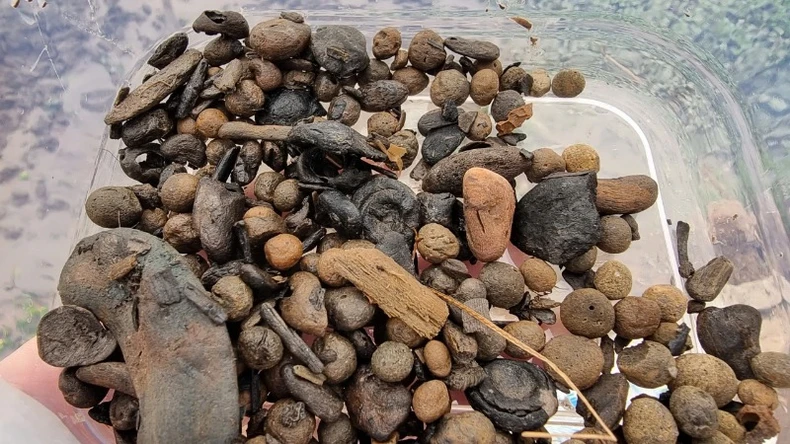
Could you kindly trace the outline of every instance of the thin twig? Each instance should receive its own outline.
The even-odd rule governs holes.
[[[577,392],[579,398],[584,404],[593,416],[599,425],[603,428],[606,435],[588,434],[560,435],[552,435],[547,433],[537,432],[522,432],[522,436],[528,438],[550,438],[553,436],[569,436],[579,439],[602,439],[608,441],[616,442],[617,439],[578,387],[572,382],[570,378],[553,363],[544,356],[504,330],[495,325],[492,321],[487,319],[464,304],[451,297],[437,291],[433,291],[436,295],[447,303],[467,313],[481,323],[489,328],[515,346],[542,361],[561,377],[566,386]]]

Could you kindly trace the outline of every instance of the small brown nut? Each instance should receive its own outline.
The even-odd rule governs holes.
[[[358,441],[356,430],[352,424],[350,418],[344,412],[338,420],[330,423],[326,421],[320,421],[318,429],[318,439],[320,443],[352,444],[356,444]],[[246,444],[251,443],[248,440]]]
[[[303,52],[309,44],[311,36],[311,29],[309,25],[296,23],[285,19],[273,19],[259,23],[251,29],[249,39],[249,46],[263,59],[274,61],[283,60],[297,56]]]
[[[245,230],[249,239],[251,246],[257,248],[263,245],[267,241],[273,237],[286,232],[286,226],[282,217],[269,208],[270,214],[260,217],[248,217],[244,218],[245,224]]]
[[[493,424],[486,416],[479,412],[473,411],[469,412],[459,413],[445,415],[438,424],[436,431],[431,440],[432,443],[457,443],[494,444],[496,437],[496,430]]]
[[[652,335],[657,329],[661,321],[661,313],[659,305],[654,300],[631,296],[627,296],[614,305],[615,313],[615,322],[614,331],[620,336],[630,339],[639,339]]]
[[[367,126],[368,134],[378,134],[384,137],[389,137],[399,130],[399,119],[393,113],[386,111],[372,113],[367,122]]]
[[[206,156],[207,160],[210,165],[216,165],[228,151],[232,149],[236,145],[232,140],[224,139],[220,139],[216,138],[209,142],[206,147]]]
[[[97,225],[104,228],[131,227],[138,223],[142,214],[143,209],[138,199],[133,191],[126,187],[114,186],[108,186],[97,189],[90,194],[85,204],[86,213],[90,220]]]
[[[772,388],[756,380],[749,379],[740,382],[737,391],[738,397],[744,404],[753,405],[763,405],[774,411],[779,405],[778,393]]]
[[[250,70],[254,77],[256,84],[265,92],[271,91],[281,86],[283,79],[282,73],[276,65],[270,61],[259,58],[255,58],[250,61]]]
[[[571,260],[567,263],[564,266],[567,271],[580,274],[589,271],[594,265],[597,259],[598,248],[593,247],[583,254]]]
[[[466,134],[469,139],[475,141],[483,141],[491,134],[493,127],[491,119],[488,114],[481,112],[476,112],[474,119],[469,129]]]
[[[361,112],[361,105],[356,99],[347,94],[341,94],[331,100],[328,111],[328,118],[331,120],[336,120],[348,126],[353,126],[359,120]]]
[[[168,220],[163,229],[163,239],[181,253],[195,253],[201,250],[201,245],[199,233],[195,228],[193,224],[193,219],[190,213],[172,215]]]
[[[433,264],[439,264],[448,259],[456,258],[460,250],[460,246],[457,238],[450,230],[443,226],[436,223],[431,223],[421,227],[418,233],[417,248],[419,253],[424,259]]]
[[[242,320],[249,315],[253,305],[253,294],[251,289],[237,276],[226,276],[219,279],[216,284],[212,287],[211,291],[214,298],[225,310],[228,316],[228,320],[232,322],[237,322]]]
[[[675,444],[679,433],[675,421],[670,411],[656,399],[647,397],[633,399],[624,414],[622,428],[627,443]]]
[[[163,229],[168,219],[167,214],[162,208],[156,208],[152,210],[147,209],[142,212],[137,228],[139,230],[152,234],[161,229]]]
[[[545,333],[538,323],[533,321],[523,320],[510,323],[505,326],[504,330],[515,337],[534,350],[540,352],[544,347],[546,342]],[[506,349],[506,353],[511,356],[518,359],[528,359],[532,357],[530,354],[508,342]]]
[[[635,346],[626,348],[618,355],[617,360],[618,369],[624,374],[629,381],[641,387],[648,388],[657,388],[667,384],[677,375],[677,368],[669,349],[663,345],[652,341],[645,341]]]
[[[618,300],[628,296],[632,287],[632,275],[629,269],[621,262],[614,260],[610,260],[601,265],[596,272],[594,279],[595,288],[611,300]],[[685,300],[682,308],[685,310]]]
[[[487,293],[486,297],[493,306],[508,309],[518,304],[524,298],[524,279],[521,273],[515,266],[502,262],[491,262],[484,265],[480,273],[479,278],[485,285]]]
[[[459,106],[463,104],[469,96],[470,90],[470,86],[469,82],[464,74],[458,71],[453,69],[441,71],[437,74],[432,83],[430,89],[430,94],[432,102],[437,106],[442,106],[450,100]]]
[[[255,179],[254,192],[256,198],[264,202],[273,203],[277,186],[285,180],[285,177],[280,173],[272,171],[269,171],[262,173]]]
[[[236,88],[236,90],[225,97],[225,106],[229,112],[237,116],[244,117],[252,116],[257,111],[263,107],[264,101],[264,94],[261,88],[252,80],[245,80],[240,81]]]
[[[251,218],[266,218],[275,215],[279,215],[271,206],[265,205],[257,205],[247,210],[243,216],[244,220]]]
[[[413,67],[425,72],[442,67],[446,60],[446,54],[443,47],[444,41],[437,33],[430,29],[426,29],[417,33],[413,38],[408,49],[408,59]]]
[[[377,32],[373,38],[372,47],[372,52],[375,58],[381,60],[387,59],[396,55],[400,49],[402,42],[401,33],[397,28],[391,27],[386,27]]]
[[[329,250],[322,252],[318,265],[318,276],[322,283],[330,287],[341,287],[348,284],[347,280],[336,271],[335,262],[340,259],[337,254],[339,249],[329,249]]]
[[[279,234],[266,242],[264,246],[264,251],[267,262],[273,267],[278,270],[287,270],[296,265],[302,257],[303,251],[302,243],[297,236],[289,234]]]
[[[533,79],[532,86],[530,90],[530,95],[536,97],[540,97],[544,95],[550,91],[552,82],[551,83],[551,78],[547,71],[539,68],[529,72]]]
[[[215,108],[209,108],[203,111],[197,116],[196,123],[197,130],[203,137],[210,138],[216,138],[218,135],[218,131],[223,124],[228,122],[228,117],[222,110]]]
[[[470,95],[472,99],[477,105],[486,106],[490,104],[494,99],[499,91],[500,83],[499,77],[494,70],[488,69],[483,69],[476,72],[472,77],[470,88]]]
[[[564,372],[579,389],[584,390],[592,386],[599,379],[604,363],[603,353],[595,342],[586,338],[569,334],[555,337],[550,340],[543,349],[542,354]],[[549,367],[546,371],[557,381],[564,384],[562,378]]]
[[[335,289],[330,289],[326,291],[324,300],[330,323],[336,330],[343,331],[353,331],[364,327],[370,324],[375,314],[375,307],[360,290],[352,286]]]
[[[688,302],[688,298],[676,287],[671,285],[655,285],[650,287],[643,293],[642,297],[653,300],[658,303],[661,310],[661,316],[662,322],[678,322],[685,314]]]
[[[497,60],[485,62],[477,60],[476,59],[473,65],[475,73],[482,70],[486,69],[490,69],[494,71],[499,78],[503,73],[503,67],[501,62],[498,58]]]
[[[390,66],[390,70],[396,70],[404,68],[407,66],[409,59],[408,61],[409,54],[408,50],[400,49],[395,56]]]
[[[730,402],[737,393],[738,381],[732,369],[723,361],[711,355],[699,353],[687,353],[676,358],[677,376],[668,385],[671,390],[687,385],[691,385],[699,388],[710,394],[716,402],[717,406],[721,407]]]
[[[305,404],[290,398],[277,400],[270,408],[265,418],[264,429],[267,434],[266,436],[270,435],[280,443],[297,444],[308,444],[315,430],[316,422],[314,415],[307,411]],[[274,440],[267,439],[267,443]]]
[[[348,241],[343,236],[336,232],[325,235],[320,242],[317,248],[317,252],[320,254],[330,249],[335,248],[341,248],[343,244]]]
[[[164,183],[160,192],[160,198],[165,209],[177,213],[187,213],[191,211],[193,205],[198,184],[198,179],[193,175],[186,173],[179,173],[171,176]]]
[[[323,373],[326,377],[326,381],[330,384],[339,384],[347,380],[353,374],[357,367],[357,357],[355,349],[349,340],[336,333],[332,332],[316,339],[312,345],[312,350],[325,364]]]
[[[391,80],[392,75],[387,64],[379,60],[370,60],[368,67],[357,75],[357,82],[360,86],[364,86],[380,80]]]
[[[279,363],[283,356],[284,351],[281,339],[276,333],[267,327],[258,326],[254,326],[241,331],[238,340],[238,349],[245,364],[250,368],[257,370],[266,370],[273,367]]]
[[[452,363],[450,354],[445,344],[437,340],[431,340],[424,346],[423,353],[425,363],[431,373],[438,378],[443,378],[450,375],[452,368]]]
[[[790,357],[787,353],[773,352],[762,352],[752,358],[751,363],[751,367],[757,379],[762,382],[774,388],[790,388]]]
[[[429,86],[429,78],[425,73],[413,67],[406,67],[394,71],[392,74],[392,79],[397,81],[405,85],[409,91],[409,95],[417,95]]]
[[[388,382],[399,382],[405,379],[411,372],[414,363],[411,349],[403,343],[394,341],[386,341],[380,345],[373,354],[371,361],[371,369],[376,376],[383,381]]]
[[[615,311],[610,302],[602,293],[594,289],[584,288],[572,292],[566,296],[561,305],[560,314],[563,325],[573,334],[590,338],[601,337],[608,334],[615,325]]]
[[[192,117],[186,117],[181,119],[177,122],[176,129],[179,134],[186,134],[197,135],[197,131],[196,122]]]
[[[301,271],[305,271],[317,275],[318,262],[320,259],[320,254],[316,253],[308,253],[301,258],[299,263],[299,267]]]
[[[539,182],[548,175],[566,171],[566,166],[565,159],[550,148],[541,148],[532,152],[533,156],[532,162],[526,171],[527,178],[530,182],[535,183]]]
[[[730,439],[733,443],[740,444],[745,442],[745,437],[746,431],[745,427],[741,425],[735,417],[735,416],[730,413],[718,409],[717,414],[719,426],[719,431]]]
[[[551,85],[552,91],[556,97],[569,98],[578,96],[584,90],[586,83],[585,79],[582,73],[576,70],[569,69],[565,69],[557,73],[552,80]]]
[[[530,290],[541,293],[551,292],[557,282],[557,276],[554,270],[549,264],[542,260],[537,258],[528,258],[520,265],[519,270],[522,275],[526,285]]]
[[[329,102],[341,92],[341,85],[334,76],[335,75],[323,70],[316,75],[313,87],[313,89],[317,99],[322,102]]]
[[[600,159],[598,153],[592,146],[585,144],[575,144],[569,146],[563,150],[562,156],[565,162],[567,171],[570,172],[578,172],[589,171],[600,172]]]
[[[605,216],[601,218],[601,237],[597,247],[603,251],[612,254],[617,254],[625,252],[630,246],[632,237],[630,227],[627,222],[618,216]]]
[[[450,396],[447,387],[442,381],[436,380],[432,380],[424,383],[415,389],[412,400],[412,406],[416,416],[421,421],[427,423],[431,423],[438,420],[446,414],[450,412],[451,404]]]
[[[298,180],[294,179],[287,179],[278,184],[275,190],[274,195],[273,203],[276,209],[284,212],[294,210],[302,200],[303,195],[300,189]]]
[[[694,386],[681,386],[674,390],[671,395],[669,406],[670,410],[674,417],[680,430],[693,438],[702,439],[707,439],[713,437],[718,431],[718,417],[717,413],[718,409],[715,401],[708,393]]]
[[[495,360],[504,352],[507,346],[507,340],[496,332],[490,329],[486,328],[479,331],[472,333],[478,345],[478,351],[476,355],[476,360],[479,362],[486,362]]]
[[[641,212],[652,206],[656,202],[658,195],[658,185],[651,177],[643,175],[633,175],[612,179],[599,179],[596,197],[596,206],[602,215],[623,214],[632,214]]]
[[[283,79],[283,84],[286,89],[307,89],[312,88],[313,82],[314,84],[316,74],[311,71],[292,70],[286,72]]]
[[[520,93],[510,90],[502,91],[497,94],[491,105],[490,111],[493,119],[497,122],[508,120],[508,113],[517,108],[523,107],[526,103]]]
[[[407,324],[398,318],[389,318],[386,323],[385,327],[387,340],[391,341],[400,342],[405,344],[410,348],[416,348],[422,345],[426,340]]]
[[[522,85],[524,80],[528,75],[526,71],[519,66],[511,66],[503,72],[500,78],[500,90],[514,90],[525,94],[529,91],[522,91]]]

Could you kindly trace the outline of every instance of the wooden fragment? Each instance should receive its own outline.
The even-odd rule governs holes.
[[[218,138],[237,140],[252,140],[275,141],[285,141],[292,128],[291,126],[271,125],[255,125],[247,122],[239,121],[231,121],[223,124],[220,128],[218,134]]]
[[[525,121],[530,119],[533,115],[533,103],[529,103],[508,112],[507,119],[503,121],[497,122],[496,127],[499,136],[500,135],[510,134],[522,125]]]
[[[78,379],[86,383],[101,387],[109,388],[128,395],[136,397],[136,392],[126,364],[122,362],[103,362],[97,364],[81,367],[75,372]]]
[[[60,367],[70,367],[90,365],[103,361],[114,351],[117,345],[116,341],[110,333],[89,310],[71,305],[64,305],[53,310],[44,315],[40,322],[37,333],[38,352],[43,361],[53,366]]]
[[[447,305],[438,298],[435,291],[424,286],[392,259],[377,249],[332,249],[321,255],[320,262],[326,268],[348,280],[364,293],[390,317],[399,318],[423,337],[430,339],[437,335],[448,318],[449,312]]]

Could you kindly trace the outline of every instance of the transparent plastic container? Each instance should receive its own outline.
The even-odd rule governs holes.
[[[619,16],[583,13],[552,13],[551,8],[527,12],[515,6],[501,11],[493,2],[487,11],[479,4],[469,11],[444,9],[424,10],[390,5],[380,8],[303,11],[309,25],[348,24],[360,28],[370,41],[375,31],[386,26],[400,27],[406,48],[414,33],[429,27],[445,37],[450,35],[490,40],[500,46],[503,64],[520,61],[527,69],[544,68],[552,74],[568,66],[583,71],[588,83],[582,96],[573,99],[533,98],[535,116],[519,129],[529,137],[518,146],[527,150],[548,147],[559,150],[572,143],[587,143],[599,149],[603,178],[632,174],[648,174],[659,183],[660,197],[656,205],[637,216],[642,238],[622,255],[599,254],[597,266],[614,257],[628,265],[635,277],[632,294],[639,295],[649,285],[671,283],[682,287],[674,252],[675,221],[683,220],[691,224],[690,258],[698,266],[723,253],[737,265],[731,281],[713,305],[749,304],[761,310],[764,320],[761,340],[763,350],[790,352],[790,338],[788,305],[790,268],[785,258],[790,243],[781,214],[770,187],[766,187],[758,145],[764,142],[755,137],[750,119],[742,109],[742,99],[720,64],[680,36],[668,34],[650,24]],[[109,139],[105,131],[90,188],[134,183],[123,174],[115,157],[120,144]],[[104,442],[108,435],[81,411],[62,411],[58,414],[83,442]],[[563,399],[561,410],[549,424],[549,431],[572,431],[583,426],[573,411],[573,400]],[[415,128],[420,115],[433,107],[426,91],[406,102],[407,128]],[[145,65],[151,51],[139,57],[126,82],[135,88],[152,68]],[[242,9],[251,25],[279,13],[261,6]],[[82,212],[73,242],[99,230]],[[782,404],[775,414],[784,426],[790,424],[785,391],[780,392]],[[514,15],[527,15],[535,26],[530,32],[507,18]],[[212,37],[190,33],[190,46],[200,48]],[[562,281],[550,297],[561,300],[571,289]],[[521,262],[523,255],[511,246],[503,260]],[[522,175],[518,180],[517,194],[520,198],[531,186]],[[357,129],[364,132],[365,113]],[[401,177],[415,187],[405,172]],[[537,43],[530,42],[529,36],[539,37]],[[685,322],[694,328],[693,319]]]

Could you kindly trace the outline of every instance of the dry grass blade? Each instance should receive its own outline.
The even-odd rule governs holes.
[[[541,360],[561,377],[566,386],[577,392],[579,398],[589,410],[597,422],[603,429],[606,435],[590,434],[576,434],[570,435],[558,434],[554,435],[542,432],[523,432],[521,437],[530,438],[551,438],[555,436],[569,437],[577,439],[599,439],[613,442],[617,442],[617,439],[609,428],[604,422],[600,416],[583,394],[564,372],[561,371],[556,365],[541,354],[499,327],[489,320],[460,302],[451,297],[438,292],[434,291],[436,295],[447,303],[465,312],[482,324],[491,329],[512,344],[522,350],[534,357]]]

